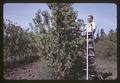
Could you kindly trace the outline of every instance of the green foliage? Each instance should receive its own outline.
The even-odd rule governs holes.
[[[74,63],[75,59],[82,56],[83,48],[83,43],[84,41],[82,37],[76,33],[77,24],[76,20],[75,22],[77,16],[76,13],[75,11],[74,13],[72,6],[71,8],[71,4],[67,4],[63,3],[60,4],[56,3],[49,3],[48,5],[51,10],[52,14],[52,22],[54,22],[52,27],[48,30],[48,33],[43,34],[39,33],[40,45],[40,49],[42,54],[40,55],[44,57],[44,59],[48,60],[48,65],[54,67],[56,73],[57,71],[58,75],[56,78],[57,79],[61,79],[62,76],[63,78],[66,72],[65,71],[70,69]],[[81,63],[80,65],[82,65]]]
[[[105,33],[103,27],[100,32],[101,33],[101,37],[105,37],[106,34]]]
[[[96,51],[96,56],[98,56],[102,58],[111,58],[112,56],[112,60],[116,61],[117,55],[117,34],[118,33],[114,32],[110,34],[109,34],[105,37],[101,39],[96,43],[96,47],[94,48],[96,48],[95,53]]]
[[[35,49],[36,50],[35,46],[34,48],[34,44],[33,42],[34,38],[32,33],[28,33],[28,28],[27,30],[23,30],[20,26],[17,26],[9,21],[8,25],[7,23],[6,23],[3,25],[7,27],[4,28],[4,36],[3,41],[4,39],[3,43],[4,47],[4,51],[5,63],[11,63],[15,61],[17,58],[18,60],[18,61],[24,58],[29,55],[32,56]]]
[[[8,23],[8,28],[5,29],[4,43],[5,47],[4,45],[5,56],[23,56],[23,55],[27,56],[29,55],[40,56],[40,59],[43,60],[43,59],[47,61],[47,63],[50,67],[54,68],[54,70],[57,74],[57,76],[55,76],[55,79],[62,79],[64,78],[66,73],[68,73],[71,68],[75,63],[73,63],[79,58],[82,59],[78,61],[81,63],[76,65],[83,65],[82,56],[84,48],[83,47],[84,40],[78,32],[78,27],[80,28],[79,22],[76,22],[77,18],[77,12],[75,12],[72,6],[72,4],[68,3],[49,3],[48,6],[50,9],[52,13],[52,17],[47,11],[43,11],[39,10],[35,15],[37,15],[33,18],[34,26],[31,22],[30,24],[31,30],[30,32],[26,31],[25,32],[22,28],[10,23],[9,25]],[[50,27],[50,21],[52,25]],[[41,19],[42,17],[43,15],[43,20]]]
[[[100,38],[99,29],[98,30],[96,36],[95,42],[98,42]]]
[[[49,11],[43,11],[42,14],[44,17],[44,25],[47,25],[49,29],[50,25],[49,23],[50,17],[50,16],[48,12]]]
[[[70,69],[74,63],[75,59],[82,56],[83,49],[83,45],[84,39],[79,35],[81,34],[77,34],[77,30],[78,24],[76,21],[77,15],[76,11],[75,13],[72,7],[72,4],[60,3],[62,4],[54,3],[49,3],[48,6],[51,10],[52,14],[50,17],[47,11],[41,11],[39,10],[35,18],[33,18],[35,22],[34,23],[35,27],[33,27],[38,29],[38,30],[35,35],[35,44],[37,47],[39,51],[39,55],[41,58],[41,60],[45,59],[48,63],[49,66],[54,68],[56,73],[59,75],[55,76],[55,79],[59,79],[64,78],[66,71]],[[39,16],[43,16],[44,18],[44,22],[40,21],[36,21],[37,20],[41,20],[41,17]],[[45,29],[45,26],[43,25],[47,25],[49,26],[48,28],[46,33]],[[50,28],[49,23],[50,25],[49,20],[51,20],[51,22],[52,26]],[[81,65],[83,64],[78,64]],[[79,26],[80,28],[80,25]]]

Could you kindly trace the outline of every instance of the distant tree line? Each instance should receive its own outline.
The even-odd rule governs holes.
[[[112,29],[110,29],[108,34],[107,35],[102,27],[99,32],[99,28],[97,31],[96,38],[96,42],[100,39],[106,37],[108,35],[113,34],[111,33],[117,32],[117,28],[116,27],[116,31],[115,31]]]

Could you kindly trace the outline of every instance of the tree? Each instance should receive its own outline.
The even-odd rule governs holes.
[[[106,34],[105,33],[103,28],[102,27],[100,34],[101,32],[101,37],[105,37]]]
[[[115,30],[117,33],[117,28]]]
[[[41,14],[41,10],[37,10],[39,11],[34,15],[36,15],[34,19],[33,17],[33,21],[35,25],[35,32],[37,33],[41,32],[39,33],[46,33],[46,31],[44,27],[43,26]]]
[[[58,41],[57,45],[55,46],[59,46],[58,47],[56,52],[58,53],[54,54],[53,53],[55,60],[52,61],[56,64],[54,64],[56,68],[56,70],[58,73],[58,78],[56,79],[60,79],[60,77],[64,77],[66,72],[66,70],[70,70],[70,69],[72,66],[75,60],[75,59],[79,57],[80,58],[82,56],[83,46],[82,47],[84,40],[83,42],[83,38],[79,35],[78,37],[76,32],[77,26],[77,21],[76,23],[77,13],[73,10],[72,5],[73,4],[63,3],[49,3],[48,6],[51,10],[52,12],[52,16],[54,23],[53,27],[54,26],[56,31],[55,32],[59,35],[56,35],[58,39],[57,41]],[[82,65],[82,59],[80,63],[79,65]]]
[[[82,35],[84,35],[84,32],[81,32],[82,31],[84,31],[85,23],[84,25],[84,20],[80,19],[77,20],[78,26],[78,30],[79,30],[81,34]]]
[[[4,50],[4,56],[5,68],[9,63],[10,65],[13,64],[15,61],[18,62],[25,59],[26,55],[28,57],[33,56],[33,52],[34,50],[32,49],[36,49],[33,44],[34,43],[32,43],[34,39],[32,34],[27,32],[29,30],[27,29],[28,30],[23,30],[20,26],[16,26],[16,25],[12,23],[13,22],[9,20],[8,23],[4,22],[4,26],[6,26],[6,28],[4,28],[4,36],[3,40]]]
[[[100,39],[99,30],[99,28],[96,35],[96,42]]]
[[[46,29],[47,27],[47,29],[50,28],[50,22],[49,24],[50,16],[48,12],[49,11],[43,11],[42,14],[44,18],[44,23],[43,23]]]
[[[109,34],[113,33],[115,31],[112,29],[110,29]]]

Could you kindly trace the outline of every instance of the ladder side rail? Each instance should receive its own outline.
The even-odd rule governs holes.
[[[87,33],[87,39],[86,37],[87,41],[87,50],[86,63],[86,69],[87,67],[86,72],[86,80],[88,80],[88,74],[89,76],[88,71],[88,30]]]

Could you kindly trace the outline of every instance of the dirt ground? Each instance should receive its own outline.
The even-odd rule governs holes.
[[[39,60],[38,60],[34,62],[26,65],[15,68],[11,70],[4,74],[4,79],[7,80],[50,80],[54,79],[52,73],[53,70],[49,68],[45,62],[43,60],[42,62]],[[117,78],[117,62],[110,60],[106,59],[108,58],[104,59],[100,58],[101,57],[96,57],[96,70],[100,72],[112,72],[113,75],[108,78],[112,80],[113,80]]]
[[[50,68],[48,68],[46,64],[38,60],[38,61],[28,64],[27,65],[15,68],[8,72],[4,74],[4,79],[7,80],[40,80],[53,79],[52,77],[52,73],[49,71],[51,71]]]
[[[98,57],[96,57],[96,70],[100,72],[104,72],[102,73],[107,72],[111,72],[112,74],[113,75],[108,78],[112,80],[113,80],[117,79],[117,60],[116,62],[112,60],[110,60],[106,58],[105,59]]]

